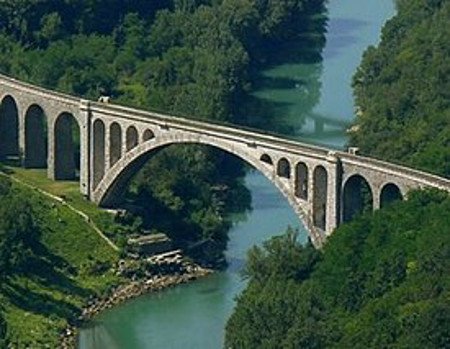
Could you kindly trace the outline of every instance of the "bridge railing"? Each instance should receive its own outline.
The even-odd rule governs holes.
[[[240,141],[247,144],[257,146],[257,142],[273,145],[295,151],[311,152],[321,157],[327,156],[332,149],[341,160],[357,163],[363,167],[371,166],[385,169],[414,178],[419,178],[425,182],[434,183],[444,188],[450,188],[450,179],[445,178],[418,170],[372,158],[350,154],[336,149],[326,148],[318,143],[297,141],[298,139],[274,132],[231,123],[207,120],[189,117],[185,115],[168,115],[161,111],[155,110],[144,111],[133,107],[107,103],[101,103],[93,101],[88,101],[89,109],[138,121],[154,123],[158,126],[201,131],[214,133],[223,136],[231,136]],[[21,81],[0,73],[0,82],[11,87],[36,93],[46,97],[53,97],[67,103],[79,105],[85,99],[54,91],[25,82]]]
[[[3,85],[8,85],[12,87],[17,89],[30,91],[31,93],[38,94],[45,96],[48,96],[64,101],[64,102],[76,105],[80,103],[80,98],[75,96],[51,90],[25,82],[16,79],[0,73],[0,85],[3,81],[7,83]]]
[[[186,126],[191,127],[202,128],[209,131],[224,131],[228,134],[233,134],[236,136],[243,136],[250,137],[263,142],[268,141],[279,144],[281,146],[301,146],[307,150],[319,152],[325,155],[328,150],[324,148],[320,143],[308,141],[308,143],[302,143],[292,136],[262,129],[229,122],[215,120],[196,118],[192,116],[177,114],[168,114],[164,111],[154,108],[144,111],[131,106],[108,103],[104,103],[88,100],[90,107],[102,111],[109,111],[129,114],[121,117],[131,118],[140,121],[148,121],[149,118],[159,121],[166,124],[170,123],[172,127]],[[14,88],[25,90],[45,96],[55,98],[71,104],[78,104],[85,99],[64,93],[51,90],[25,82],[21,81],[9,76],[0,73],[0,84],[3,80],[8,85]],[[139,119],[140,118],[146,118],[148,120]]]
[[[273,132],[225,122],[208,121],[179,116],[163,114],[159,112],[151,111],[145,111],[121,105],[95,102],[90,102],[90,109],[104,114],[116,115],[131,120],[139,122],[152,122],[158,126],[185,130],[197,132],[212,132],[223,137],[232,136],[240,139],[241,142],[250,143],[254,142],[254,146],[258,146],[258,142],[265,144],[269,143],[280,147],[284,147],[294,151],[303,149],[305,151],[312,152],[321,156],[326,156],[330,150],[319,144],[305,143],[298,141],[298,139],[291,138],[284,135]]]
[[[387,170],[402,175],[409,177],[413,179],[419,179],[423,181],[423,182],[432,183],[449,191],[450,191],[450,179],[426,172],[419,170],[410,168],[403,165],[393,163],[370,157],[361,156],[343,152],[337,152],[337,154],[341,160],[350,162],[355,163],[362,167],[374,167]]]

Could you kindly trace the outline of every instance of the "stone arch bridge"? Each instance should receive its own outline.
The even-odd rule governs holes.
[[[209,145],[223,150],[240,158],[262,173],[280,190],[306,227],[314,244],[319,248],[326,238],[341,222],[349,220],[364,207],[370,206],[375,210],[392,200],[404,197],[413,188],[432,187],[450,191],[450,180],[401,166],[369,158],[310,145],[236,127],[230,127],[134,109],[112,104],[90,101],[48,90],[0,75],[0,158],[18,157],[26,168],[47,168],[49,177],[55,180],[72,179],[79,176],[81,193],[101,206],[113,206],[119,201],[128,181],[137,172],[156,150],[174,144],[188,143]],[[74,146],[79,143],[79,157],[74,157]],[[79,142],[74,139],[74,129],[78,128]]]

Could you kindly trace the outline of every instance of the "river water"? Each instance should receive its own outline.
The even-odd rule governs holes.
[[[79,342],[79,349],[145,349],[154,348],[213,349],[222,347],[225,324],[233,309],[236,296],[245,288],[245,281],[241,279],[239,272],[244,264],[246,252],[250,247],[285,231],[288,225],[299,229],[301,240],[306,241],[306,233],[286,201],[269,181],[256,172],[250,172],[245,179],[252,194],[252,211],[230,231],[230,241],[226,255],[229,262],[228,270],[193,283],[136,299],[100,315],[92,326],[81,331]],[[322,60],[303,60],[282,62],[262,72],[254,97],[279,116],[278,123],[283,126],[277,130],[299,139],[340,148],[345,144],[345,124],[352,120],[354,113],[351,85],[351,77],[360,61],[362,53],[367,46],[378,42],[382,24],[396,12],[392,0],[331,0],[328,6],[329,17],[325,48],[321,54]],[[315,128],[317,119],[324,123],[322,130]]]

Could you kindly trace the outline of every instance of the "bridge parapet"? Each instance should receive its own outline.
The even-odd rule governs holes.
[[[342,152],[338,152],[338,155],[344,165],[352,165],[362,169],[367,169],[371,171],[383,173],[390,176],[394,176],[398,178],[402,178],[403,180],[415,183],[417,187],[431,187],[450,192],[450,179],[442,177],[436,175],[397,164],[391,163],[377,159],[368,157],[360,156]]]
[[[43,102],[53,99],[59,102],[72,105],[77,106],[80,100],[80,98],[66,94],[51,90],[47,89],[9,77],[3,74],[0,74],[0,84],[4,86],[4,88],[19,91],[22,93],[29,94],[44,98]]]
[[[352,205],[361,206],[362,200],[361,188],[351,188],[356,184],[366,183],[373,197],[374,209],[381,207],[384,201],[397,197],[403,197],[413,188],[433,187],[450,192],[450,180],[431,174],[387,162],[283,138],[279,136],[238,126],[214,123],[107,103],[91,101],[31,85],[0,74],[0,156],[6,155],[2,149],[9,153],[34,153],[37,144],[49,144],[46,155],[49,177],[62,179],[74,172],[56,169],[67,163],[73,149],[69,120],[71,115],[77,121],[80,131],[80,190],[88,198],[100,204],[109,205],[119,199],[131,176],[159,149],[175,144],[196,143],[215,147],[239,157],[266,176],[285,197],[307,229],[314,244],[319,247],[338,225],[356,212]],[[42,140],[42,129],[26,120],[36,119],[36,115],[47,122],[47,138]],[[5,96],[11,97],[5,102]]]
[[[95,102],[90,102],[90,109],[93,115],[99,114],[105,117],[111,117],[132,122],[143,123],[156,126],[162,129],[171,129],[181,131],[192,132],[205,135],[209,135],[247,144],[250,147],[262,146],[285,150],[299,154],[306,154],[310,157],[315,157],[321,159],[325,159],[330,150],[324,147],[313,145],[292,140],[284,139],[257,129],[244,128],[240,126],[226,125],[218,123],[203,121],[136,109],[112,104],[106,104]]]

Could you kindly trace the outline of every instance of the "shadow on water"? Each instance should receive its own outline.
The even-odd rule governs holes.
[[[301,137],[307,140],[315,140],[314,144],[322,144],[321,139],[340,138],[350,125],[349,121],[318,112],[317,107],[321,104],[322,94],[323,59],[329,60],[338,56],[358,42],[358,32],[371,23],[362,20],[349,18],[334,18],[329,20],[325,12],[319,16],[312,16],[305,27],[309,29],[294,39],[279,45],[270,45],[265,49],[268,58],[263,64],[258,66],[252,75],[252,90],[245,98],[238,111],[240,123],[244,125],[281,135],[296,138]]]
[[[82,347],[93,349],[102,349],[106,348],[111,349],[121,349],[120,345],[117,342],[113,337],[107,327],[98,321],[93,321],[85,328],[89,330],[83,332],[83,336],[79,339],[82,343]]]
[[[369,24],[367,21],[357,19],[343,18],[334,18],[329,21],[328,26],[330,32],[337,33],[328,37],[326,49],[324,53],[324,59],[331,59],[337,56],[344,50],[358,42],[358,36],[357,32],[362,29]]]
[[[323,52],[326,42],[325,37],[328,19],[325,12],[319,16],[311,16],[306,24],[301,24],[308,29],[294,39],[278,45],[269,45],[266,49],[268,59],[256,68],[252,75],[252,90],[244,99],[237,112],[241,124],[287,136],[293,136],[298,135],[307,118],[313,118],[313,109],[319,103],[320,98]]]

